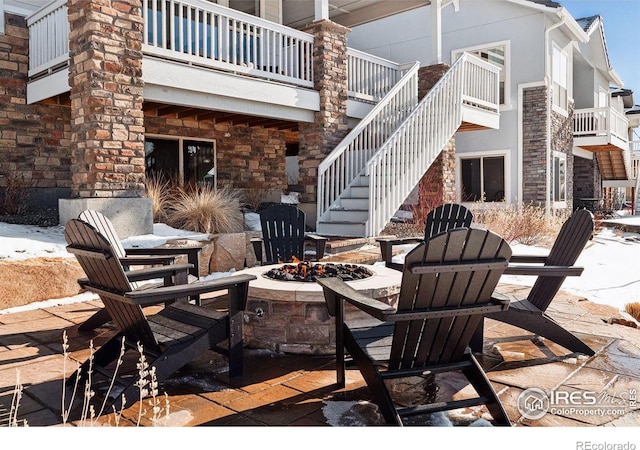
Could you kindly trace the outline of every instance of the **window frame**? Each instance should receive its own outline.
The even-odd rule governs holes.
[[[488,151],[468,152],[456,154],[456,195],[458,202],[471,205],[479,203],[504,204],[510,204],[511,193],[510,182],[510,150],[497,150],[495,151]],[[462,190],[462,160],[467,159],[476,159],[491,158],[494,157],[503,157],[503,164],[504,196],[502,201],[463,201]],[[484,181],[481,175],[481,190],[484,197]],[[481,163],[481,174],[484,169]]]
[[[217,149],[216,140],[214,139],[201,138],[197,137],[154,134],[148,134],[144,135],[146,143],[147,138],[152,139],[158,139],[169,140],[178,142],[178,182],[180,186],[184,186],[185,181],[184,162],[184,141],[191,141],[212,143],[213,147],[214,169],[214,179],[213,188],[217,187],[218,178],[217,174],[218,170]],[[146,174],[146,154],[145,156],[145,176]]]
[[[5,33],[5,10],[4,1],[0,0],[0,35],[4,35]]]
[[[499,74],[500,80],[504,84],[503,91],[503,102],[499,105],[501,110],[508,110],[512,108],[511,89],[511,55],[510,53],[511,41],[508,40],[494,42],[451,50],[451,63],[455,62],[464,52],[473,53],[479,52],[483,50],[490,50],[495,48],[504,47],[504,68],[501,68],[500,75]],[[484,60],[490,63],[495,64],[494,62],[488,60]]]
[[[570,60],[569,56],[560,46],[553,42],[551,53],[552,51],[551,59],[552,63],[551,71],[552,107],[554,111],[564,116],[568,116],[569,100],[569,81]],[[562,80],[562,63],[564,60],[564,80]],[[564,82],[564,86],[560,84],[560,80]],[[564,101],[564,105],[560,104],[563,99]]]
[[[552,166],[551,189],[551,196],[552,202],[555,208],[564,208],[567,204],[567,154],[559,151],[553,151],[552,156]],[[559,178],[560,172],[556,163],[562,163],[564,170],[562,174],[564,179],[563,182]],[[564,189],[563,188],[562,196],[558,196],[558,186],[563,185]]]

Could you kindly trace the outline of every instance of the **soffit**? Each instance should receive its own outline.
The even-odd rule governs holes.
[[[347,27],[351,27],[430,4],[430,0],[329,0],[329,18],[334,22]],[[283,24],[296,28],[299,28],[314,21],[314,0],[282,0],[283,14]]]

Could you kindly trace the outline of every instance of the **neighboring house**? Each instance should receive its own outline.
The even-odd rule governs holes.
[[[500,68],[500,124],[498,130],[457,133],[455,140],[456,188],[457,200],[464,202],[479,201],[545,205],[548,210],[570,210],[602,197],[604,188],[627,188],[635,183],[631,170],[630,148],[631,130],[635,127],[624,101],[633,101],[630,91],[619,91],[624,85],[610,64],[601,16],[575,19],[559,2],[540,0],[501,0],[489,1],[460,0],[444,3],[441,10],[441,34],[434,32],[431,23],[436,3],[355,27],[348,36],[348,43],[361,50],[389,59],[418,60],[426,64],[442,63],[451,64],[465,52],[472,53]],[[433,40],[441,36],[441,54],[433,56]]]
[[[374,235],[379,233],[429,168],[432,188],[453,192],[453,136],[459,131],[498,128],[498,67],[468,54],[450,69],[439,64],[429,66],[401,57],[397,60],[379,58],[346,45],[350,27],[426,5],[430,1],[248,0],[113,0],[107,3],[93,0],[55,0],[43,7],[38,0],[0,0],[4,34],[0,34],[0,189],[17,179],[35,189],[34,198],[43,205],[59,202],[61,224],[88,207],[116,215],[127,210],[139,218],[136,233],[151,230],[150,200],[143,198],[145,177],[159,173],[183,183],[194,181],[255,191],[269,191],[272,199],[288,189],[300,192],[301,205],[320,232],[337,235]]]

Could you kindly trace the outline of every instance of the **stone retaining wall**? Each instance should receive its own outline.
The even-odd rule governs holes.
[[[75,296],[81,292],[77,280],[85,275],[75,258],[33,258],[22,261],[0,261],[0,310],[15,307],[21,306],[40,301]]]

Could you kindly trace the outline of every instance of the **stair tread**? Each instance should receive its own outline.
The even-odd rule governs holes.
[[[362,221],[344,221],[328,220],[322,221],[322,220],[317,222],[320,224],[363,224],[366,222]]]

